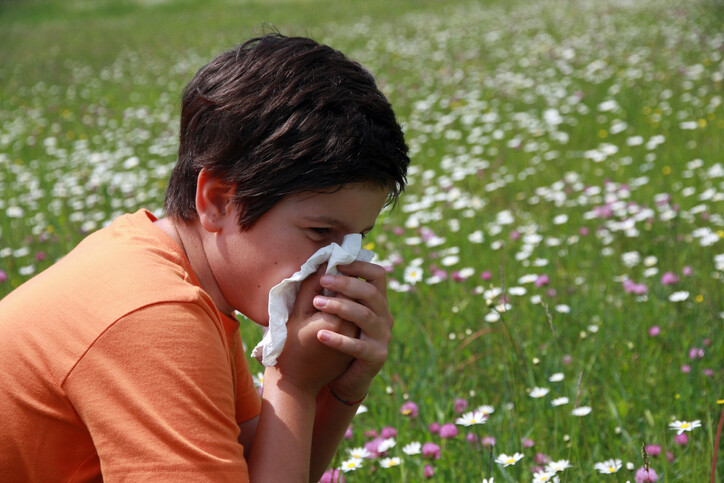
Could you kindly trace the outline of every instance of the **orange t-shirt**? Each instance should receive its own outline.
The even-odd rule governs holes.
[[[153,224],[154,216],[144,210],[122,217],[90,236],[57,263],[0,300],[0,478],[4,481],[86,481],[90,480],[169,481],[249,481],[242,447],[238,442],[239,424],[260,414],[260,402],[244,357],[238,322],[220,313],[197,279],[181,248]]]

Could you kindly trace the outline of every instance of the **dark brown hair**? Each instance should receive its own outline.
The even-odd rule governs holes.
[[[275,33],[248,41],[239,47],[221,54],[198,72],[183,91],[179,155],[166,192],[165,207],[169,217],[189,222],[197,218],[195,199],[197,178],[201,168],[236,187],[235,203],[240,207],[239,224],[243,230],[250,228],[256,220],[286,196],[303,192],[320,192],[338,189],[348,183],[371,182],[389,190],[388,202],[396,200],[404,188],[409,161],[407,145],[391,106],[368,71],[336,50],[307,38],[287,37]]]

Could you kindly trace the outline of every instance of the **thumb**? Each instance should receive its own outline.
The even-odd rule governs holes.
[[[319,280],[324,273],[324,271],[318,270],[301,282],[299,290],[297,294],[294,307],[293,312],[303,316],[317,312],[313,305],[313,301],[314,297],[322,293],[322,287]]]

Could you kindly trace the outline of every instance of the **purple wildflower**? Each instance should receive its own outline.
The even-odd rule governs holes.
[[[436,459],[440,459],[441,455],[440,447],[436,443],[428,442],[422,445],[422,454],[424,458]]]
[[[539,452],[534,457],[535,464],[536,463],[540,465],[544,465],[550,462],[551,458],[547,455],[543,453]]]
[[[661,446],[659,445],[646,445],[645,449],[647,453],[648,454],[652,456],[658,456],[661,452]]]
[[[670,285],[678,283],[680,279],[679,278],[678,276],[671,272],[666,272],[662,275],[661,280],[661,284],[664,285]]]
[[[419,413],[419,409],[416,403],[411,401],[407,401],[402,405],[400,409],[400,414],[408,416],[411,418],[416,418]]]
[[[534,283],[536,287],[539,287],[550,284],[550,279],[548,275],[544,274],[542,274],[537,277]]]
[[[494,437],[490,436],[486,436],[482,438],[481,443],[484,447],[488,447],[493,446],[496,444],[496,440]]]
[[[394,438],[397,434],[397,430],[393,427],[391,427],[387,426],[389,427],[384,427],[381,431],[380,436],[385,439],[392,438]]]
[[[656,472],[651,467],[647,470],[642,467],[636,471],[635,478],[635,483],[641,483],[654,482],[658,480],[658,476]]]
[[[341,473],[339,469],[328,469],[324,473],[319,481],[321,483],[345,483],[347,478]]]
[[[439,436],[444,439],[448,439],[456,437],[458,433],[458,430],[456,425],[452,423],[447,423],[442,425],[439,432]]]
[[[703,358],[705,353],[703,349],[694,347],[690,349],[689,354],[690,359],[699,359]]]

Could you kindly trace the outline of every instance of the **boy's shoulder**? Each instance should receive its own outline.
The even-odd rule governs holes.
[[[124,215],[115,220],[108,226],[90,235],[63,258],[9,295],[0,307],[0,318],[3,310],[12,305],[32,306],[41,309],[46,316],[57,321],[81,317],[99,324],[111,323],[126,314],[152,304],[161,303],[194,303],[206,306],[213,313],[213,303],[201,288],[182,251],[170,238],[153,224],[155,217],[144,209],[135,213]]]

